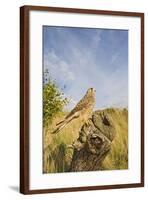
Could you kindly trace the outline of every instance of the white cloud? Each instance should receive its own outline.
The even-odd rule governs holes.
[[[104,98],[104,102],[102,102],[102,107],[110,106],[123,107],[128,107],[128,81],[126,76],[120,73],[122,72],[118,69],[108,76],[104,77],[104,85],[103,83],[102,87]]]
[[[44,61],[44,67],[45,69],[49,69],[49,73],[53,74],[57,73],[57,78],[59,78],[61,80],[68,80],[72,81],[75,80],[75,76],[73,72],[70,69],[69,65],[55,54],[55,53],[53,50],[51,51],[46,55],[45,54]]]

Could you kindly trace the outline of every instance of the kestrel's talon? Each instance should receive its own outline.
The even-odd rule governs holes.
[[[85,122],[86,126],[88,126],[90,125],[90,119],[89,119]]]

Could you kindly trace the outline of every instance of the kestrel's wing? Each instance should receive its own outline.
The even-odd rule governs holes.
[[[71,116],[75,113],[87,108],[91,100],[92,99],[83,97],[77,104],[71,112],[67,115],[65,119],[69,118]]]
[[[61,125],[64,121],[70,118],[70,122],[73,118],[75,118],[79,117],[79,111],[81,111],[84,107],[79,106],[79,104],[77,104],[73,110],[64,118],[65,119],[56,124],[56,126],[57,126]],[[75,115],[75,113],[76,113],[76,114]]]
[[[80,114],[80,113],[83,109],[87,109],[90,104],[91,101],[92,103],[92,99],[91,98],[87,98],[84,96],[78,103],[75,107],[65,118],[65,119],[57,124],[57,127],[55,131],[53,131],[53,134],[57,133],[61,130],[66,126],[67,126],[67,124],[75,118],[78,118]]]

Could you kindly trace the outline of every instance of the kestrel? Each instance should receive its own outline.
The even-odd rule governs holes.
[[[75,107],[65,118],[65,119],[57,124],[57,128],[52,132],[53,134],[57,133],[65,127],[73,120],[77,118],[80,118],[84,123],[88,121],[88,120],[92,115],[95,103],[95,91],[96,93],[95,89],[91,88],[89,88],[86,93],[84,97],[79,101]]]

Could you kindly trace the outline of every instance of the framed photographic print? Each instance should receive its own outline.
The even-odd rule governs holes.
[[[20,192],[24,194],[76,191],[89,190],[123,188],[140,187],[144,187],[144,13],[66,8],[31,6],[24,6],[20,8],[20,90],[20,111]]]

